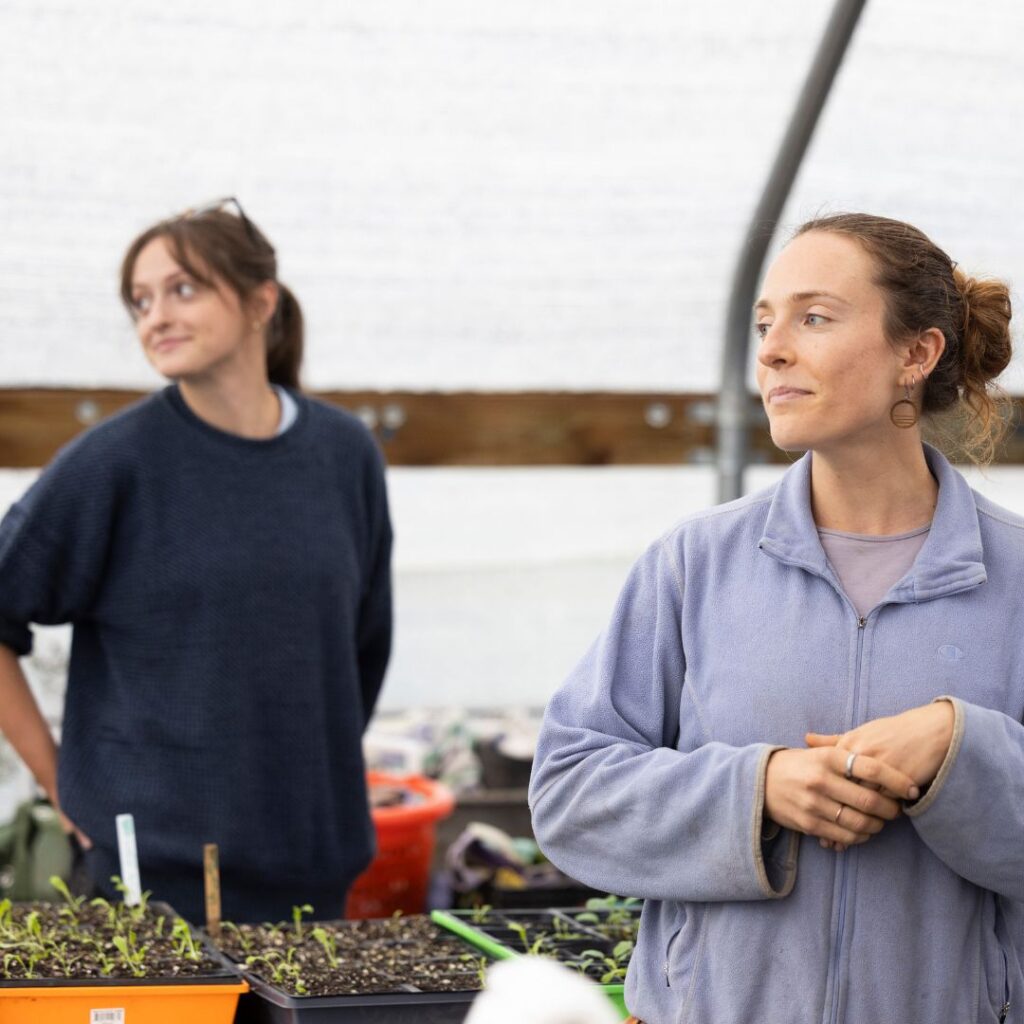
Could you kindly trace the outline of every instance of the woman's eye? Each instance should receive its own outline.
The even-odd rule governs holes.
[[[174,288],[176,294],[182,298],[192,298],[196,293],[196,289],[192,282],[187,281],[177,282]]]
[[[147,296],[137,296],[132,299],[132,307],[135,313],[139,314],[143,314],[150,308],[151,302],[150,298]]]
[[[764,338],[771,325],[767,323],[758,323],[754,325],[755,334],[760,338]]]
[[[811,326],[820,326],[828,322],[828,318],[821,314],[807,313],[804,320]]]

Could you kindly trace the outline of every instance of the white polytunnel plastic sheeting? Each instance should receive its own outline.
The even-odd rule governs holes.
[[[279,247],[282,275],[302,301],[308,321],[308,388],[714,390],[728,285],[737,248],[829,11],[830,3],[730,0],[709,4],[647,0],[349,0],[299,0],[264,8],[241,2],[31,2],[0,5],[0,385],[156,386],[116,300],[117,265],[131,235],[157,217],[234,193]],[[390,481],[396,531],[397,643],[382,706],[542,704],[604,622],[625,571],[648,542],[676,519],[715,500],[708,468],[391,470]],[[869,2],[784,215],[788,225],[821,211],[864,209],[910,220],[928,231],[969,270],[1024,279],[1024,218],[1020,217],[1024,134],[1015,128],[1024,102],[1024,8],[1007,0],[974,7],[952,0]],[[993,470],[984,488],[1024,512],[1018,470]],[[34,474],[0,471],[0,510],[16,497]],[[749,486],[774,478],[776,470],[758,470]]]

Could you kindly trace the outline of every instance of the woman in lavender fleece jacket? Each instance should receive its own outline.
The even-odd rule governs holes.
[[[957,411],[961,445],[990,458],[999,410],[987,387],[1010,360],[1010,300],[1004,284],[969,278],[915,227],[868,215],[838,215],[805,224],[771,266],[757,308],[758,380],[777,446],[807,452],[774,488],[688,518],[654,543],[636,564],[617,602],[612,621],[549,704],[530,791],[535,830],[544,851],[566,872],[602,890],[645,897],[641,932],[626,984],[627,1005],[645,1024],[957,1024],[1024,1018],[1024,521],[977,495],[938,452],[922,443],[917,414]]]

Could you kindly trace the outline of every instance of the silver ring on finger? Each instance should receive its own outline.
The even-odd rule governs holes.
[[[846,805],[840,804],[839,808],[836,813],[834,819],[834,823],[838,824],[840,817]]]
[[[854,780],[853,770],[853,766],[858,754],[856,753],[850,753],[847,758],[845,766],[844,777],[848,780]]]

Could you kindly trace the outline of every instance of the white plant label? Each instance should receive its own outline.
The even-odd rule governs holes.
[[[92,1009],[89,1024],[125,1024],[125,1010],[121,1008],[116,1009]]]
[[[141,884],[133,816],[129,814],[116,815],[116,822],[121,878],[125,886],[124,903],[128,906],[137,906],[141,900]],[[123,1018],[112,1018],[119,1023],[124,1019]],[[93,1021],[89,1024],[97,1024]]]

